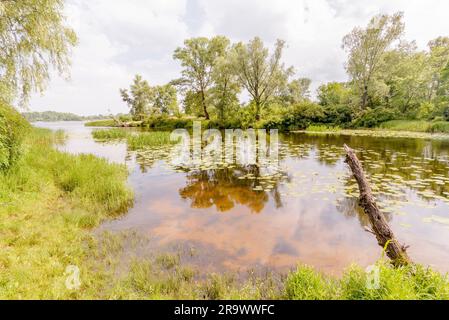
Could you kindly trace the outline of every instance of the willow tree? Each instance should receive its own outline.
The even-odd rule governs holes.
[[[173,84],[192,92],[199,96],[204,115],[206,119],[210,118],[208,107],[208,91],[213,84],[213,73],[218,58],[224,56],[226,49],[229,45],[229,40],[225,37],[221,36],[217,36],[210,39],[203,37],[188,39],[184,41],[184,47],[178,47],[175,51],[173,57],[181,62],[182,70],[182,78],[172,81]]]
[[[50,76],[51,67],[55,68],[61,75],[67,75],[70,62],[70,51],[77,41],[77,37],[73,30],[66,25],[63,13],[64,5],[64,0],[0,0],[0,99],[9,104],[14,98],[19,98],[23,106],[33,91],[43,92]]]
[[[361,95],[360,100],[360,105],[362,109],[367,108],[370,90],[373,83],[374,77],[380,66],[384,54],[397,39],[398,41],[404,32],[403,13],[397,13],[390,16],[384,14],[373,17],[366,28],[355,27],[352,32],[345,36],[343,40],[343,48],[349,52],[349,59],[346,66],[348,72]]]
[[[260,111],[274,94],[287,84],[288,78],[293,72],[292,68],[285,68],[283,63],[281,62],[282,52],[286,43],[281,40],[277,40],[274,51],[271,56],[268,49],[264,47],[262,40],[257,36],[247,44],[239,43],[235,45],[231,56],[233,61],[234,71],[236,73],[241,84],[249,93],[255,105],[255,116],[256,120],[260,120]]]

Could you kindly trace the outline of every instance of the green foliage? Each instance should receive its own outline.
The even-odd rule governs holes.
[[[113,119],[107,119],[103,120],[93,121],[87,122],[86,121],[85,126],[90,127],[114,127],[118,125],[118,123]]]
[[[343,48],[349,52],[349,58],[347,64],[347,70],[350,76],[355,89],[358,92],[361,110],[364,110],[368,105],[369,100],[375,90],[376,85],[375,80],[375,76],[378,71],[385,53],[392,44],[401,37],[404,31],[403,13],[397,13],[391,16],[383,14],[373,17],[365,29],[357,27],[352,30],[352,32],[345,36],[343,40]]]
[[[270,57],[268,49],[264,47],[263,41],[258,37],[256,37],[247,44],[241,43],[234,45],[230,55],[234,72],[237,75],[241,85],[247,90],[251,97],[255,107],[255,121],[260,120],[261,110],[274,95],[278,91],[283,89],[287,84],[288,77],[293,73],[293,68],[286,68],[281,62],[282,52],[286,43],[281,40],[277,40],[273,54]]]
[[[219,82],[215,69],[219,62],[219,58],[225,57],[229,44],[229,40],[225,37],[221,36],[217,36],[210,39],[202,37],[188,39],[184,41],[184,47],[180,47],[176,49],[173,56],[175,60],[179,60],[183,69],[182,72],[182,78],[172,81],[173,84],[178,86],[184,90],[192,92],[199,102],[204,116],[207,120],[210,118],[208,108],[209,92],[215,80]],[[226,69],[221,66],[222,72],[227,72]]]
[[[178,141],[174,141],[170,139],[170,132],[164,132],[156,131],[154,132],[144,132],[136,134],[129,134],[127,137],[127,143],[128,147],[132,150],[142,149],[146,147],[152,147],[178,143]]]
[[[305,130],[308,132],[337,132],[341,130],[339,127],[332,127],[324,125],[311,125]]]
[[[7,169],[17,161],[22,151],[22,141],[30,126],[26,120],[15,110],[11,107],[0,103],[0,171]]]
[[[191,128],[193,125],[193,118],[183,118],[163,116],[154,116],[152,117],[148,117],[143,121],[142,126],[145,128],[157,130],[172,130],[180,128]]]
[[[7,172],[0,172],[0,211],[1,223],[0,242],[5,245],[0,248],[0,299],[69,299],[81,294],[87,294],[83,288],[75,295],[64,286],[65,277],[64,272],[66,267],[71,264],[80,266],[86,281],[82,286],[91,286],[98,275],[98,270],[87,271],[89,267],[86,260],[92,245],[91,228],[95,227],[107,217],[113,217],[122,212],[131,204],[133,196],[126,183],[128,173],[125,166],[112,164],[93,156],[78,156],[59,152],[52,148],[52,143],[61,137],[55,137],[50,131],[41,129],[31,129],[24,139],[24,154]],[[96,293],[100,294],[101,288]]]
[[[120,93],[124,102],[126,102],[130,108],[130,112],[135,120],[142,120],[145,116],[160,114],[172,114],[176,112],[178,108],[177,101],[177,94],[176,90],[172,85],[168,84],[161,86],[150,86],[147,81],[143,79],[140,75],[136,75],[129,90],[125,89],[120,89]]]
[[[388,121],[381,124],[380,125],[379,127],[385,129],[396,131],[401,131],[422,132],[428,132],[430,128],[431,124],[429,122],[421,120],[409,121],[411,120],[391,120],[393,121]]]
[[[378,107],[373,109],[367,109],[361,112],[359,116],[353,121],[352,126],[358,128],[356,127],[361,127],[372,128],[377,126],[384,122],[397,118],[395,111],[382,107]]]
[[[94,130],[92,133],[93,138],[99,140],[123,139],[128,136],[128,131],[124,129],[114,128],[115,129]]]
[[[88,116],[82,116],[71,113],[60,112],[50,111],[45,111],[43,112],[22,112],[22,115],[30,122],[45,121],[45,122],[68,121],[75,121],[94,120],[98,120],[108,118],[111,116],[98,115]]]
[[[447,277],[431,270],[418,265],[413,265],[399,268],[395,268],[383,261],[379,261],[377,265],[379,269],[379,279],[380,281],[378,289],[372,289],[367,286],[367,273],[359,267],[353,266],[346,271],[341,279],[332,278],[316,272],[312,268],[305,266],[301,266],[294,272],[289,275],[286,281],[286,298],[302,300],[306,299],[310,300],[319,299],[358,300],[425,300],[429,299],[442,300],[449,299],[449,283]]]
[[[433,133],[449,133],[449,122],[447,121],[435,121],[437,122],[432,122],[429,129],[426,131]]]
[[[70,63],[69,58],[70,51],[77,41],[74,31],[65,25],[64,8],[64,0],[28,0],[26,1],[0,1],[0,8],[0,65],[3,74],[0,80],[0,102],[9,103],[19,95],[22,103],[26,102],[33,90],[43,91],[53,66],[60,74],[66,74],[67,67]]]

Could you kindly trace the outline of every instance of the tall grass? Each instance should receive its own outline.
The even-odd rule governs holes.
[[[105,120],[100,120],[87,122],[86,121],[85,126],[92,127],[116,127],[117,125],[116,121],[113,119],[103,119]]]
[[[125,211],[131,203],[133,198],[131,190],[126,186],[127,170],[125,166],[111,164],[104,160],[93,156],[81,155],[77,156],[59,152],[52,148],[52,144],[58,137],[44,129],[33,129],[24,140],[24,152],[20,159],[7,171],[0,173],[0,299],[59,298],[70,298],[74,294],[64,286],[65,268],[69,265],[77,265],[85,273],[86,258],[91,242],[90,228],[97,226],[101,221]]]
[[[357,266],[353,266],[348,269],[341,278],[337,279],[318,273],[310,267],[304,266],[300,267],[289,275],[286,281],[285,294],[287,299],[312,300],[330,299],[347,300],[421,300],[428,299],[445,300],[449,299],[449,285],[447,276],[444,276],[439,273],[418,265],[413,265],[399,268],[395,268],[383,261],[379,261],[377,264],[379,272],[378,276],[379,286],[374,288],[367,286],[367,274],[364,270]]]
[[[335,127],[323,125],[309,125],[311,126],[307,127],[306,132],[337,132],[341,130],[339,127]]]
[[[429,129],[431,125],[431,123],[427,121],[419,120],[391,120],[393,121],[388,121],[381,124],[379,128],[386,129],[396,131],[402,131],[423,132],[428,132]]]
[[[147,147],[154,147],[172,144],[176,144],[178,142],[170,140],[170,132],[156,131],[158,132],[143,132],[138,134],[132,135],[128,135],[127,140],[128,146],[131,150],[135,150],[140,149]]]

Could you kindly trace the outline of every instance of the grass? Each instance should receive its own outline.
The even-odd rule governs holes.
[[[433,121],[435,122],[420,120],[393,120],[381,124],[379,128],[395,131],[404,131],[417,132],[440,133],[449,133],[449,121]]]
[[[379,128],[395,131],[400,131],[421,132],[428,132],[429,129],[431,125],[431,122],[420,120],[391,120],[393,121],[388,121],[381,124]]]
[[[51,299],[70,298],[74,295],[64,287],[65,270],[68,265],[78,265],[84,274],[85,261],[92,238],[90,230],[105,219],[119,214],[128,208],[133,198],[131,190],[126,186],[127,170],[124,166],[110,164],[104,160],[88,155],[77,156],[59,152],[52,148],[52,144],[60,137],[42,129],[33,129],[24,142],[24,151],[22,157],[10,170],[0,173],[0,244],[0,299]]]
[[[128,135],[127,140],[128,147],[133,150],[141,149],[147,147],[153,147],[166,145],[171,144],[175,144],[179,141],[174,141],[170,139],[170,132],[156,131],[154,132],[143,132],[138,134]]]
[[[116,127],[117,125],[116,121],[113,119],[103,119],[105,120],[100,120],[88,122],[85,123],[85,126],[90,127]]]
[[[148,147],[155,147],[177,143],[179,141],[172,141],[170,138],[170,132],[162,131],[138,132],[139,133],[130,132],[125,129],[115,128],[99,130],[92,131],[92,135],[94,139],[105,141],[110,140],[126,139],[128,146],[130,150],[135,150],[142,149]]]
[[[341,129],[338,127],[333,127],[322,125],[310,125],[306,130],[306,132],[339,132]]]
[[[140,243],[138,236],[132,233],[92,235],[92,231],[100,222],[118,215],[128,208],[132,200],[132,193],[126,185],[127,170],[124,166],[112,164],[93,156],[65,154],[53,149],[52,144],[64,138],[61,132],[54,134],[42,129],[33,129],[24,141],[22,157],[7,171],[0,173],[0,299],[238,299],[449,299],[449,285],[446,277],[436,272],[417,266],[395,269],[380,261],[380,290],[371,290],[366,287],[367,276],[360,267],[351,267],[340,279],[324,275],[307,266],[301,266],[285,278],[275,274],[251,275],[243,282],[234,274],[206,274],[183,263],[180,254],[159,253],[149,257],[133,257],[130,263],[123,264],[124,256]],[[79,290],[70,290],[64,285],[68,275],[65,269],[70,265],[79,266],[81,285]]]
[[[340,279],[331,278],[316,272],[310,267],[302,266],[288,276],[285,291],[287,299],[314,300],[328,299],[347,300],[426,300],[430,299],[443,300],[449,299],[449,287],[448,278],[427,268],[417,265],[413,265],[399,268],[395,268],[383,261],[379,261],[377,265],[379,269],[379,287],[375,289],[370,288],[366,285],[367,281],[367,275],[364,270],[359,267],[355,266],[350,267]]]
[[[99,140],[104,140],[102,141],[108,140],[121,139],[125,139],[129,134],[128,130],[117,128],[113,128],[111,129],[106,129],[96,130],[92,131],[92,135],[94,139]]]

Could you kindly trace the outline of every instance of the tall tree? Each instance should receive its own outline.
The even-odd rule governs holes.
[[[435,97],[439,90],[441,83],[441,72],[446,66],[449,62],[449,37],[439,37],[429,42],[428,46],[430,51],[429,55],[428,64],[431,74],[431,82],[429,88],[428,99],[431,100]]]
[[[143,119],[144,117],[159,114],[172,114],[177,112],[178,105],[177,104],[177,93],[175,88],[169,84],[157,86],[150,86],[148,82],[139,75],[136,75],[129,89],[120,89],[120,93],[123,101],[127,103],[130,109],[130,112],[135,119]]]
[[[261,109],[274,94],[287,84],[288,78],[293,72],[292,68],[285,68],[283,63],[281,62],[282,52],[286,42],[281,40],[277,40],[273,54],[270,56],[268,49],[264,47],[262,40],[257,36],[247,44],[239,43],[234,46],[232,54],[232,58],[234,71],[236,73],[241,84],[248,92],[251,96],[256,108],[256,120],[260,120],[260,113]]]
[[[66,75],[70,61],[69,57],[71,48],[76,44],[77,38],[73,30],[66,25],[63,13],[64,0],[0,0],[0,99],[10,103],[14,98],[19,97],[22,105],[26,103],[32,91],[43,91],[50,77],[50,67],[54,67],[60,74]]]
[[[310,99],[310,91],[311,79],[305,78],[299,78],[293,80],[288,83],[286,87],[281,93],[281,99],[286,103],[290,104],[294,104],[302,102]]]
[[[205,118],[210,119],[207,103],[208,99],[208,91],[211,87],[213,83],[212,75],[218,57],[223,57],[229,44],[229,40],[225,37],[221,36],[217,36],[210,39],[203,37],[189,39],[184,41],[184,47],[180,47],[175,50],[173,57],[181,62],[182,69],[182,78],[171,82],[189,91],[193,91],[199,95]]]
[[[357,27],[350,33],[343,38],[343,48],[349,52],[349,59],[347,63],[346,68],[351,77],[354,84],[361,94],[360,105],[363,110],[367,107],[369,98],[370,90],[373,83],[373,77],[377,71],[384,54],[391,45],[402,36],[404,29],[404,24],[402,21],[403,13],[397,13],[390,16],[384,14],[373,17],[365,29]]]
[[[211,90],[212,101],[217,112],[218,118],[222,123],[224,122],[226,115],[232,108],[234,106],[238,105],[238,99],[237,95],[239,94],[241,88],[233,71],[232,63],[228,56],[217,58],[216,66],[212,76],[214,84]]]

